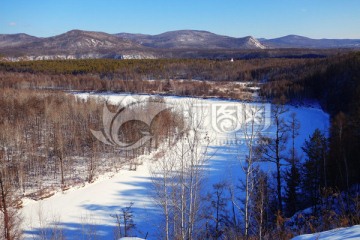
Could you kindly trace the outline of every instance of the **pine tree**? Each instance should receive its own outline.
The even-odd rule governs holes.
[[[292,216],[295,212],[299,210],[299,194],[300,182],[299,159],[296,151],[295,144],[295,138],[299,135],[300,123],[296,118],[296,114],[292,113],[288,124],[290,129],[291,141],[291,147],[289,157],[287,160],[290,165],[290,169],[287,170],[284,177],[286,182],[284,202],[285,202],[285,212],[288,217]]]
[[[284,203],[285,201],[285,210],[286,216],[290,217],[299,210],[299,196],[300,182],[300,172],[297,164],[292,164],[290,168],[285,174],[286,185],[285,192]]]
[[[304,199],[306,199],[308,205],[313,207],[314,213],[318,212],[317,206],[320,200],[321,187],[326,186],[326,179],[325,174],[323,170],[326,164],[327,150],[327,140],[323,133],[317,128],[309,139],[310,140],[305,140],[304,146],[302,148],[305,153],[307,157],[303,167],[303,173],[302,190]]]

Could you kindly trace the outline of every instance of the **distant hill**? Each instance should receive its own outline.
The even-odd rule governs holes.
[[[30,55],[58,55],[63,54],[68,55],[95,54],[108,54],[115,53],[119,51],[134,49],[143,49],[144,47],[132,41],[114,36],[113,35],[101,32],[94,32],[77,30],[73,30],[63,34],[47,38],[36,38],[24,40],[24,41],[15,45],[11,45],[6,41],[7,46],[2,52],[16,53]]]
[[[24,44],[25,44],[39,40],[39,38],[22,33],[18,34],[0,34],[0,48],[5,47],[9,47],[18,46]]]
[[[269,48],[315,48],[319,49],[332,48],[360,48],[360,39],[313,39],[301,36],[295,35],[290,35],[282,37],[271,39],[260,39],[260,42],[264,45]]]
[[[106,58],[125,59],[134,58],[138,59],[149,58],[170,58],[174,57],[183,58],[214,58],[218,59],[239,58],[247,58],[273,56],[292,56],[292,52],[288,53],[278,52],[270,53],[269,50],[286,49],[311,49],[360,48],[360,40],[341,39],[312,39],[300,36],[293,35],[272,39],[257,39],[250,36],[239,38],[220,35],[205,31],[191,30],[187,30],[171,31],[156,35],[136,34],[126,33],[110,34],[102,32],[98,32],[77,30],[73,30],[53,37],[40,38],[21,33],[19,34],[4,34],[0,35],[0,54],[3,60],[11,61],[26,60],[63,59]],[[307,56],[315,53],[304,52],[297,56]]]
[[[128,39],[133,41],[144,46],[155,48],[168,49],[265,49],[265,47],[256,39],[250,36],[241,38],[237,38],[219,35],[209,32],[205,31],[189,30],[182,30],[178,31],[173,31],[167,32],[157,35],[149,35],[137,34],[121,33],[115,34],[116,36]]]

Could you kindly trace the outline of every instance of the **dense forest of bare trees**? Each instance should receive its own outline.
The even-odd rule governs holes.
[[[91,99],[85,101],[78,99],[73,95],[56,92],[52,92],[5,89],[1,91],[1,109],[2,113],[1,126],[1,149],[3,166],[10,172],[16,174],[16,186],[25,194],[31,189],[41,190],[44,179],[51,181],[56,185],[60,183],[64,187],[69,184],[67,179],[76,179],[76,165],[83,164],[86,159],[89,166],[78,171],[88,171],[86,180],[90,182],[94,175],[94,170],[99,167],[115,167],[121,164],[121,152],[115,148],[101,144],[91,135],[90,129],[95,129],[101,127],[101,121],[102,103]],[[166,111],[158,115],[151,127],[157,141],[161,141],[171,134],[171,124],[178,124],[173,118],[171,112]],[[155,141],[151,146],[147,146],[127,154],[127,158],[132,158],[155,146]],[[133,132],[127,138],[137,137],[134,124],[123,125],[123,132]],[[108,154],[105,164],[99,162],[100,154]],[[161,122],[168,122],[168,127]],[[113,159],[110,164],[109,159]],[[93,161],[94,157],[98,160]]]
[[[127,166],[136,170],[136,164],[131,161],[139,155],[150,152],[166,140],[168,144],[176,126],[181,128],[181,118],[177,117],[168,109],[158,114],[148,130],[155,136],[155,140],[146,144],[140,148],[126,152],[113,146],[108,146],[95,139],[89,130],[101,128],[101,115],[103,103],[90,99],[83,101],[70,94],[48,91],[1,89],[0,94],[1,115],[0,128],[0,161],[1,165],[0,174],[0,202],[2,234],[7,239],[16,239],[20,218],[16,213],[21,204],[21,197],[27,197],[35,199],[47,198],[60,189],[67,189],[72,186],[94,181],[99,174],[111,171],[116,171]],[[139,128],[135,122],[122,126],[124,141],[133,141]],[[150,107],[147,111],[151,111]]]
[[[292,79],[302,75],[307,76],[305,69],[311,68],[316,63],[322,61],[318,59],[264,59],[242,60],[233,62],[227,61],[200,60],[106,60],[92,60],[47,61],[0,63],[0,86],[4,88],[16,88],[74,90],[130,92],[141,93],[156,93],[206,97],[211,96],[247,100],[251,100],[251,93],[241,85],[228,84],[228,82],[250,82],[255,83],[269,80]]]
[[[359,184],[360,130],[360,54],[354,53],[319,59],[256,59],[235,61],[187,60],[85,60],[0,63],[0,221],[0,235],[7,240],[19,238],[21,217],[17,213],[23,196],[38,199],[51,196],[54,190],[66,189],[74,185],[94,181],[99,174],[111,170],[118,170],[126,166],[134,170],[137,163],[131,161],[137,156],[149,152],[165,143],[172,153],[164,159],[160,157],[153,172],[155,191],[154,199],[163,212],[164,224],[161,228],[163,239],[227,239],[287,239],[294,234],[324,230],[334,227],[360,224]],[[211,96],[250,100],[252,91],[235,82],[249,82],[260,87],[260,96],[274,103],[272,118],[276,133],[274,137],[261,136],[250,120],[244,130],[248,151],[245,158],[241,160],[246,179],[244,183],[233,183],[219,182],[213,186],[213,192],[207,195],[202,192],[203,165],[207,161],[204,152],[198,152],[197,145],[207,140],[197,130],[196,123],[181,136],[182,141],[177,143],[171,140],[175,132],[185,127],[185,123],[179,113],[168,110],[157,115],[149,129],[155,137],[141,148],[131,151],[124,151],[102,144],[93,137],[88,129],[99,129],[102,123],[101,115],[103,104],[92,100],[83,101],[63,91],[104,91],[173,94],[206,97]],[[318,130],[311,134],[303,145],[304,158],[300,159],[294,144],[299,126],[295,114],[287,122],[283,116],[286,111],[285,98],[291,103],[312,99],[318,100],[331,117],[331,126],[328,137]],[[130,141],[137,137],[134,129],[145,128],[138,123],[130,123],[123,126],[122,137]],[[259,167],[262,161],[276,165],[275,176],[267,175]],[[312,207],[312,214],[305,216],[297,211]],[[242,188],[245,197],[236,195],[237,188]],[[260,138],[262,144],[254,146],[254,138]],[[114,111],[117,106],[108,106]],[[285,147],[289,142],[292,148]]]

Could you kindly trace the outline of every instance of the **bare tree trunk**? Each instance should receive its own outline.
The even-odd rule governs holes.
[[[1,236],[0,239],[13,240],[21,239],[20,238],[21,233],[20,230],[21,219],[16,209],[16,205],[17,201],[15,195],[13,187],[10,183],[10,178],[12,177],[8,173],[6,169],[4,162],[0,158],[0,164],[1,162],[0,169],[0,216],[2,215],[3,219],[1,224],[3,228],[0,231]],[[2,158],[4,156],[0,156]]]
[[[234,227],[237,228],[237,221],[235,209],[236,209],[235,202],[235,196],[234,191],[230,185],[229,191],[230,191],[231,202],[232,206],[233,222]]]
[[[7,203],[6,197],[7,199],[7,193],[6,193],[4,184],[3,179],[3,175],[0,169],[0,182],[1,200],[1,210],[3,213],[4,218],[3,220],[3,224],[4,230],[3,228],[4,234],[4,238],[7,240],[11,240],[10,231],[11,228],[9,222],[9,217]]]
[[[165,230],[164,228],[165,236],[166,240],[172,239],[170,237],[170,206],[171,196],[169,193],[171,186],[172,177],[173,173],[173,162],[169,158],[161,157],[158,161],[156,165],[155,169],[151,169],[151,173],[153,178],[153,184],[155,188],[156,195],[154,199],[158,204],[162,208],[165,219]]]
[[[63,157],[61,156],[59,156],[60,164],[61,181],[61,185],[64,186],[65,183],[64,178],[64,172],[63,161]]]
[[[277,187],[278,203],[278,209],[279,209],[281,213],[283,213],[282,200],[281,185],[282,187],[281,180],[281,176],[280,161],[277,161],[276,165],[277,173]]]
[[[207,146],[203,146],[204,142],[199,141],[204,138],[201,133],[196,130],[200,127],[195,124],[193,116],[190,117],[189,129],[187,133],[180,136],[178,142],[171,146],[165,155],[164,160],[158,160],[158,164],[162,165],[160,173],[157,177],[161,179],[161,192],[161,197],[154,200],[161,203],[165,221],[165,234],[167,239],[180,239],[187,240],[194,239],[197,233],[195,229],[199,216],[200,194],[203,166],[206,159],[206,152]],[[170,185],[172,193],[166,192]],[[169,229],[171,224],[174,229]],[[170,218],[172,219],[173,223],[170,223]]]
[[[253,175],[256,170],[254,165],[257,160],[254,155],[254,146],[256,138],[258,137],[262,126],[256,124],[256,116],[261,109],[255,106],[245,111],[243,125],[242,130],[246,145],[248,149],[248,153],[245,160],[245,165],[242,164],[242,168],[245,174],[245,191],[244,214],[244,220],[245,230],[244,234],[246,240],[249,236],[250,225],[251,219],[250,207],[251,201],[251,196],[253,189]],[[244,109],[248,109],[246,105],[244,105]]]
[[[276,171],[277,193],[277,208],[281,214],[283,213],[282,198],[282,192],[281,171],[282,161],[284,158],[282,154],[285,149],[286,151],[286,145],[288,136],[289,128],[282,115],[288,111],[283,104],[274,104],[272,111],[272,118],[274,123],[275,131],[275,137],[273,138],[267,137],[263,137],[263,139],[268,141],[267,145],[261,146],[261,152],[263,156],[265,161],[273,162],[276,166]]]
[[[277,192],[278,204],[278,208],[282,214],[283,211],[282,206],[282,201],[281,182],[281,169],[280,160],[281,162],[280,153],[280,123],[280,117],[278,112],[276,112],[275,115],[276,132],[275,145],[275,158],[277,174]]]

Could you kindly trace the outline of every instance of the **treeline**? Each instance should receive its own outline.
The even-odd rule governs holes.
[[[293,148],[288,154],[285,145],[296,137],[296,121],[284,122],[281,104],[274,104],[272,116],[280,136],[288,136],[283,139],[263,139],[269,144],[256,148],[252,143],[251,150],[245,160],[248,190],[243,182],[241,190],[248,193],[247,198],[235,196],[227,184],[218,183],[209,197],[209,207],[208,224],[201,238],[217,238],[224,236],[234,239],[254,237],[275,239],[286,239],[295,232],[301,233],[360,223],[358,212],[360,172],[360,53],[351,54],[333,56],[326,59],[257,59],[236,61],[186,60],[83,60],[0,63],[0,159],[1,163],[0,182],[2,200],[11,203],[9,208],[0,202],[2,216],[11,215],[11,210],[20,204],[14,200],[14,188],[20,190],[22,194],[36,198],[46,195],[45,190],[56,188],[65,188],[76,183],[90,182],[101,172],[110,168],[117,169],[126,164],[137,167],[131,159],[158,146],[158,141],[168,140],[175,126],[184,124],[175,113],[167,112],[157,118],[152,128],[161,137],[132,152],[120,152],[95,140],[89,130],[101,126],[102,105],[93,101],[81,101],[56,89],[67,90],[112,91],[146,93],[162,93],[197,96],[218,96],[236,99],[250,99],[252,93],[227,81],[253,81],[261,84],[260,95],[270,101],[286,96],[292,103],[317,99],[332,118],[328,136],[316,130],[303,145],[305,160],[301,162]],[[179,229],[188,228],[188,232],[177,232],[170,226],[181,225],[189,209],[200,209],[199,202],[186,201],[187,189],[169,185],[173,192],[167,192],[168,187],[158,189],[160,195],[174,193],[168,197],[171,201],[162,206],[168,217],[167,235],[186,237],[195,234],[197,220],[201,221],[205,218],[193,210],[189,216],[189,224]],[[260,161],[275,163],[276,168],[274,181],[257,167]],[[288,222],[286,218],[307,207],[313,207],[309,216],[295,216],[296,220]],[[137,137],[132,128],[140,126],[129,124],[124,130],[125,136]],[[18,218],[11,218],[13,222],[5,222],[9,229],[16,224]],[[164,165],[160,180],[167,174],[168,165]],[[230,206],[238,213],[230,212],[225,206]],[[197,171],[194,165],[189,165],[190,171]],[[193,189],[198,191],[198,185],[188,185]],[[174,171],[174,178],[178,177],[179,171]],[[295,229],[289,232],[292,222]],[[171,207],[180,206],[180,211]],[[244,208],[249,211],[244,217]],[[251,144],[255,139],[247,139]],[[182,194],[183,199],[178,197],[178,193]],[[189,199],[194,197],[191,192]]]
[[[207,81],[177,80],[153,80],[149,81],[145,80],[107,80],[101,79],[95,76],[86,75],[82,76],[66,75],[49,75],[37,74],[0,72],[0,87],[4,88],[21,89],[41,89],[45,90],[72,91],[124,92],[129,93],[138,93],[171,95],[208,97],[218,97],[245,100],[251,100],[253,91],[249,87],[256,85],[251,83],[241,84],[234,84],[230,82],[222,81],[223,82]]]
[[[141,131],[146,131],[154,137],[139,148],[130,150],[122,149],[102,143],[93,136],[90,130],[103,130],[103,103],[90,99],[84,101],[71,94],[61,92],[11,89],[0,89],[0,227],[0,239],[18,239],[20,218],[15,210],[21,206],[21,197],[28,197],[34,199],[39,199],[51,196],[55,191],[67,189],[72,186],[94,181],[99,174],[111,171],[117,171],[127,166],[133,171],[141,163],[135,161],[136,157],[142,154],[148,153],[159,147],[162,143],[171,144],[175,129],[182,129],[183,124],[182,119],[173,111],[165,110],[157,114],[149,126],[133,121],[122,125],[119,129],[119,139],[126,143],[131,144],[141,138]],[[108,105],[109,109],[116,112],[119,106]],[[154,110],[151,104],[146,108],[147,114]],[[132,106],[133,111],[144,106]],[[150,101],[162,101],[156,99]]]
[[[60,60],[38,61],[14,62],[0,62],[0,72],[7,72],[27,73],[53,75],[77,75],[75,76],[90,74],[89,76],[96,76],[101,79],[110,80],[151,80],[174,79],[191,79],[202,80],[225,81],[259,81],[277,77],[283,74],[297,74],[293,68],[301,68],[307,65],[322,60],[316,59],[295,59],[268,58],[264,59],[238,60],[233,62],[227,61],[183,59],[134,60],[86,59],[88,60]]]
[[[278,80],[271,81],[262,88],[262,95],[271,98],[278,97],[282,95],[286,96],[294,102],[312,99],[319,101],[326,112],[330,113],[331,119],[331,126],[329,130],[329,144],[328,161],[326,165],[326,173],[328,180],[328,186],[330,186],[344,190],[360,182],[360,166],[359,162],[360,156],[360,74],[360,53],[350,53],[350,54],[334,56],[320,62],[309,71],[307,76],[299,77],[294,79]]]
[[[98,141],[92,134],[90,129],[102,129],[103,103],[92,99],[84,100],[78,99],[72,95],[59,92],[3,89],[0,92],[0,112],[1,116],[0,123],[0,147],[2,170],[6,172],[8,176],[13,176],[13,185],[25,195],[41,194],[42,190],[60,187],[64,188],[79,181],[93,181],[99,171],[107,170],[102,168],[119,168],[130,159],[149,151],[153,148],[158,147],[159,143],[171,136],[174,126],[180,127],[181,120],[175,121],[175,113],[168,111],[160,112],[153,121],[150,129],[144,129],[133,123],[124,124],[120,130],[125,143],[135,141],[139,134],[138,129],[149,131],[155,136],[156,142],[151,142],[136,150],[129,152],[121,151],[115,147],[106,145]],[[109,105],[114,112],[119,106]],[[153,111],[150,103],[148,112]],[[84,164],[90,168],[84,169]],[[80,174],[81,170],[87,172]],[[106,163],[100,162],[106,159]]]
[[[218,97],[245,100],[251,100],[252,96],[251,83],[257,84],[269,81],[278,82],[283,79],[295,79],[300,76],[307,76],[307,70],[321,59],[260,59],[227,61],[179,59],[161,60],[119,60],[98,59],[92,60],[33,61],[25,62],[0,62],[0,88],[33,89],[73,90],[86,91],[102,91],[125,92],[155,94],[168,94],[188,96],[213,97]],[[236,82],[248,84],[231,84]]]
[[[325,71],[318,73],[306,80],[306,84],[312,83],[311,87],[324,108],[331,116],[329,161],[327,174],[331,180],[329,183],[332,186],[342,189],[348,189],[354,185],[360,183],[360,125],[360,54],[358,53],[331,60]]]
[[[239,152],[237,158],[242,163],[234,179],[225,177],[216,182],[206,194],[204,190],[207,181],[204,173],[206,168],[207,154],[206,142],[211,140],[201,136],[195,126],[192,130],[192,135],[188,135],[186,141],[180,141],[177,145],[171,146],[167,155],[158,157],[153,173],[154,199],[162,211],[162,223],[159,227],[160,239],[290,239],[296,235],[321,231],[360,224],[360,198],[357,190],[353,191],[343,192],[331,187],[329,177],[326,172],[329,154],[329,143],[325,133],[317,129],[308,137],[302,145],[303,155],[295,146],[301,125],[295,114],[287,115],[289,110],[285,105],[275,101],[272,108],[271,116],[273,124],[270,136],[262,131],[261,127],[256,123],[255,116],[261,112],[261,107],[251,107],[252,111],[247,113],[241,130],[244,134],[236,139],[241,141],[247,146],[245,152]],[[202,138],[203,150],[199,153],[198,145]],[[271,164],[273,171],[268,170]]]

